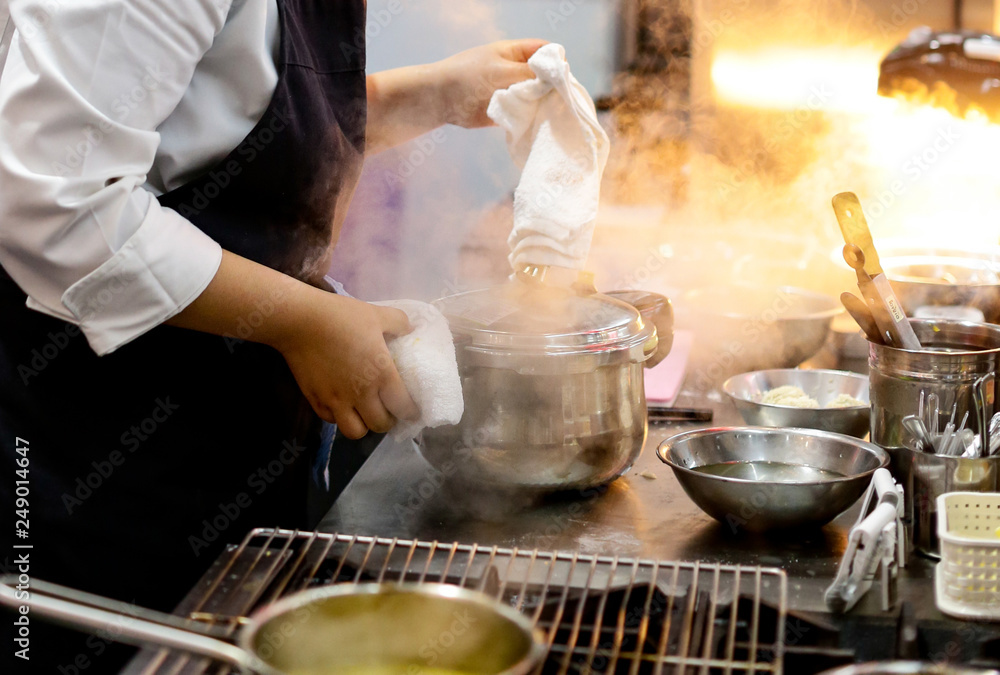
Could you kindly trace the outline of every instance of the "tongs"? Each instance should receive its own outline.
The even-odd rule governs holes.
[[[958,400],[952,406],[951,415],[943,430],[939,428],[941,414],[938,394],[934,391],[926,395],[922,389],[919,396],[917,414],[904,416],[900,423],[909,435],[908,444],[914,451],[950,457],[975,459],[1000,454],[1000,413],[995,413],[992,418],[988,418],[987,400],[991,395],[994,377],[991,372],[979,377],[973,384],[974,411],[966,410],[957,426],[955,422],[959,408]],[[978,434],[966,425],[974,412],[973,422],[980,428]]]
[[[836,577],[825,593],[826,605],[832,612],[848,612],[871,587],[877,571],[881,566],[881,607],[884,612],[890,610],[895,602],[895,586],[899,568],[905,568],[905,531],[902,525],[903,503],[903,490],[893,479],[888,469],[880,468],[875,471],[865,495],[862,510],[849,535],[848,543],[839,565]],[[869,513],[874,500],[875,506]]]
[[[882,269],[874,246],[869,228],[857,196],[849,191],[835,196],[832,201],[833,207],[846,244],[844,248],[844,260],[856,271],[859,289],[878,329],[880,341],[890,346],[910,350],[921,350],[921,345]]]

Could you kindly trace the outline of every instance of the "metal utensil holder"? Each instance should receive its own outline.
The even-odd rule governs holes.
[[[887,449],[890,456],[890,470],[904,489],[904,525],[907,532],[907,539],[917,551],[934,558],[940,558],[940,544],[937,531],[937,498],[943,494],[956,491],[971,492],[997,492],[1000,487],[1000,456],[976,458],[951,457],[915,451],[907,447]]]
[[[922,393],[925,401],[934,393],[940,404],[940,427],[944,427],[954,410],[959,418],[969,411],[968,427],[979,436],[981,448],[989,448],[989,421],[996,409],[998,378],[1000,367],[1000,326],[945,320],[909,320],[924,347],[922,351],[900,349],[869,343],[870,392],[872,405],[871,440],[890,453],[890,469],[905,491],[904,521],[909,540],[918,551],[935,557],[939,554],[936,527],[936,499],[941,494],[952,491],[996,492],[1000,486],[1000,456],[974,458],[950,457],[915,451],[906,446],[907,434],[902,425],[903,417],[918,414]]]
[[[927,399],[934,393],[940,405],[940,428],[944,427],[954,408],[959,418],[966,412],[970,413],[969,428],[978,435],[988,434],[989,419],[995,410],[997,394],[997,374],[1000,369],[1000,326],[938,320],[910,320],[925,349],[920,351],[898,349],[869,342],[869,362],[872,409],[871,436],[873,442],[887,449],[904,447],[906,438],[902,423],[904,417],[918,414],[921,394]]]

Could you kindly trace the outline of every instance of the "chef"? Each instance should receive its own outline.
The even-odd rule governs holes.
[[[0,85],[0,490],[4,512],[1,560],[18,544],[30,544],[30,576],[169,611],[223,549],[253,526],[314,527],[328,485],[333,439],[384,431],[418,413],[388,355],[386,339],[410,330],[405,314],[340,295],[324,275],[365,156],[447,123],[473,128],[490,124],[484,110],[492,92],[532,75],[525,62],[541,41],[507,41],[476,48],[436,63],[365,75],[365,0],[10,0],[11,17],[18,29]],[[112,648],[105,638],[58,632],[34,621],[27,661],[17,656],[15,672],[112,673],[129,652]]]

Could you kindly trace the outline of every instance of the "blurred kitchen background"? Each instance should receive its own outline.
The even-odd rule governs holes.
[[[911,86],[904,97],[878,96],[879,63],[919,25],[938,31],[962,28],[991,33],[999,31],[1000,3],[959,0],[798,1],[776,0],[368,0],[368,72],[440,58],[494,39],[531,36],[563,43],[573,72],[595,99],[612,144],[590,264],[600,289],[641,288],[663,292],[677,300],[690,288],[742,281],[788,284],[835,295],[854,286],[854,277],[841,258],[843,242],[829,203],[833,194],[850,189],[861,197],[879,252],[905,247],[961,248],[996,261],[1000,229],[1000,130],[979,107],[948,111],[948,93]],[[415,297],[427,299],[498,282],[508,275],[505,239],[511,228],[511,197],[518,178],[499,130],[446,129],[370,159],[331,271],[361,298]],[[985,68],[1000,65],[988,56]]]

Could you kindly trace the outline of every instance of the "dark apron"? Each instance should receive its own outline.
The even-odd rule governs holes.
[[[29,575],[151,607],[170,610],[223,550],[255,526],[312,527],[335,494],[322,478],[333,435],[310,410],[279,352],[251,341],[254,329],[282,297],[262,298],[257,311],[245,317],[240,336],[222,337],[162,325],[109,355],[96,357],[76,327],[25,308],[25,295],[5,273],[0,273],[0,496],[4,525],[0,530],[0,560],[15,560],[13,545],[31,543]],[[279,0],[281,43],[277,86],[266,113],[242,143],[205,175],[159,198],[162,205],[176,209],[227,249],[322,288],[330,250],[361,171],[365,139],[364,0]],[[14,661],[15,671],[82,673],[114,672],[128,653],[99,639],[51,629],[35,619],[31,624],[30,663]],[[30,520],[27,539],[17,539],[14,526],[17,437],[29,442]],[[3,639],[4,657],[14,651],[11,639]],[[4,613],[5,636],[12,624]]]

